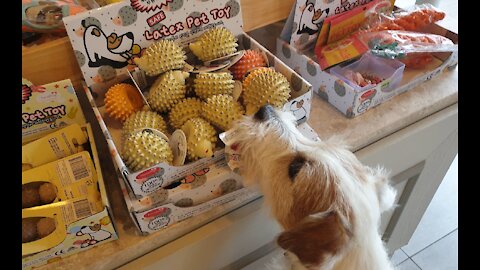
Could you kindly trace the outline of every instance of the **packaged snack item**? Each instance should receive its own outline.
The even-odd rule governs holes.
[[[81,146],[87,142],[87,136],[78,124],[73,124],[49,134],[39,139],[22,146],[22,164],[30,166],[33,168],[74,154],[83,150],[83,146]]]
[[[65,30],[62,19],[65,17],[86,11],[87,9],[74,0],[22,0],[22,32],[48,32],[55,31],[64,32]]]
[[[368,51],[368,47],[362,42],[358,39],[357,35],[351,35],[336,42],[320,47],[315,47],[315,53],[317,57],[317,60],[322,70],[324,70],[332,66],[358,57],[367,51]]]
[[[88,152],[84,151],[53,162],[22,172],[22,208],[32,207],[89,195],[94,195],[98,194],[97,185],[97,175],[92,161]]]
[[[25,209],[22,210],[22,256],[28,255],[52,248],[63,242],[67,235],[66,227],[71,223],[84,218],[90,216],[103,210],[103,205],[99,196],[84,196],[73,199]]]

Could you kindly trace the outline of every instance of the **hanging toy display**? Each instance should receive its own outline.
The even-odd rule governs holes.
[[[217,135],[215,130],[213,126],[205,120],[201,118],[197,117],[189,120],[185,122],[185,123],[181,128],[185,135],[187,139],[187,155],[190,161],[196,160],[202,158],[209,157],[213,156],[213,153],[217,139]]]
[[[177,71],[169,71],[165,73],[158,77],[151,87],[148,95],[147,96],[147,100],[151,107],[156,111],[160,113],[168,112],[172,107],[180,101],[185,98],[186,90],[185,80],[189,76],[189,72]]]
[[[290,85],[286,77],[280,73],[270,68],[259,68],[248,74],[243,83],[243,100],[246,107],[246,114],[251,115],[253,114],[264,105],[269,104],[275,107],[279,108],[285,104],[290,96]]]
[[[237,40],[233,34],[228,29],[220,27],[221,28],[213,28],[205,32],[194,42],[189,44],[190,49],[202,62],[208,61],[225,56],[235,53],[237,51],[236,47],[238,47]]]
[[[209,121],[211,123],[219,128],[224,131],[228,130],[232,127],[232,123],[243,115],[245,111],[241,104],[234,100],[233,96],[222,94],[218,95],[215,95],[207,99],[202,108],[202,117]]]
[[[233,76],[228,72],[220,72],[216,73],[198,73],[194,81],[194,87],[196,95],[205,101],[209,97],[219,94],[225,94],[232,95],[233,90],[235,81],[233,80]]]
[[[175,42],[167,40],[161,40],[154,43],[146,49],[144,54],[139,58],[134,59],[135,64],[149,76],[155,76],[170,70],[181,69],[185,66],[186,62],[185,63],[186,57],[185,52]]]
[[[110,87],[105,96],[105,109],[109,116],[113,118],[122,122],[126,120],[129,116],[137,111],[141,110],[144,104],[143,99],[137,89],[132,85],[124,83],[120,83]]]
[[[137,129],[147,128],[151,128],[162,132],[163,133],[167,133],[167,128],[166,123],[162,116],[154,112],[150,111],[138,111],[127,118],[123,125],[122,133],[122,137],[125,139],[133,132]]]
[[[267,64],[264,57],[259,51],[253,50],[246,50],[244,54],[240,60],[231,67],[229,69],[232,73],[235,80],[241,80],[243,79],[245,74],[250,70],[254,68],[261,67],[265,67],[268,65]]]
[[[175,129],[180,129],[185,122],[195,117],[200,117],[201,113],[202,105],[202,101],[197,98],[187,98],[181,101],[174,106],[171,110],[169,114],[169,122],[171,126]]]
[[[147,129],[131,134],[125,141],[123,149],[122,158],[129,169],[134,171],[138,171],[163,162],[171,164],[173,160],[173,155],[168,143],[163,137]]]

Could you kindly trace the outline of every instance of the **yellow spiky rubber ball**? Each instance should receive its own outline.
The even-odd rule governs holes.
[[[166,40],[161,40],[156,42],[151,45],[146,49],[144,54],[139,58],[134,59],[135,64],[149,76],[155,76],[170,70],[181,69],[185,66],[186,55],[182,48],[172,41]]]
[[[202,103],[199,99],[195,98],[188,98],[181,101],[174,106],[169,113],[169,122],[172,127],[176,129],[180,129],[185,122],[190,119],[201,116]]]
[[[137,171],[150,167],[156,164],[165,162],[166,163],[171,164],[173,160],[173,153],[169,146],[168,142],[158,135],[148,130],[144,130],[140,132],[132,133],[125,141],[122,154],[122,158],[129,169]]]
[[[220,72],[216,73],[199,73],[194,80],[194,87],[196,95],[205,101],[209,97],[219,94],[225,94],[232,95],[233,90],[235,82],[232,75],[228,72]]]
[[[246,107],[246,114],[251,115],[258,111],[263,105],[269,104],[277,108],[281,108],[288,100],[290,96],[290,85],[286,77],[282,74],[270,68],[261,68],[252,71],[245,79],[243,83],[243,100]]]
[[[163,133],[167,133],[167,128],[166,123],[162,116],[154,112],[150,111],[138,111],[133,114],[127,118],[123,125],[122,132],[122,137],[125,139],[133,132],[137,129],[146,128],[150,128],[158,130]]]
[[[148,95],[147,96],[147,100],[151,107],[156,111],[162,113],[167,112],[176,104],[180,101],[185,98],[186,90],[185,79],[189,76],[189,72],[177,71],[168,71],[160,76],[154,83],[151,87]]]
[[[110,87],[105,96],[105,110],[108,114],[111,117],[122,122],[126,120],[129,116],[137,111],[141,110],[143,106],[143,99],[137,89],[132,85],[124,83],[120,83]]]
[[[232,126],[233,121],[239,119],[244,113],[244,108],[230,95],[221,94],[219,95],[215,95],[207,99],[207,101],[203,104],[202,109],[202,117],[207,120],[211,123],[219,128],[224,131],[230,129]]]
[[[266,61],[261,53],[255,50],[246,50],[244,54],[240,60],[231,67],[228,69],[233,73],[233,77],[237,80],[242,80],[245,74],[250,70],[257,67],[266,67],[267,65]]]
[[[205,32],[194,42],[189,44],[190,50],[202,61],[207,61],[229,55],[237,51],[236,47],[238,46],[237,41],[235,37],[232,32],[222,27],[217,28],[213,28]]]
[[[213,126],[205,120],[201,118],[197,117],[189,120],[185,122],[185,123],[181,128],[185,135],[187,139],[187,155],[190,160],[195,160],[199,159],[213,156],[213,153],[217,139],[216,132]]]

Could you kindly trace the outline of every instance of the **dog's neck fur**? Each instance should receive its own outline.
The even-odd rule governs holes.
[[[341,145],[328,141],[312,141],[304,136],[289,122],[278,124],[271,122],[267,128],[254,130],[258,133],[252,134],[249,127],[240,128],[241,132],[240,144],[241,155],[249,158],[242,160],[242,171],[246,184],[258,182],[267,202],[271,206],[273,214],[285,230],[293,230],[300,223],[334,212],[337,225],[346,229],[340,231],[339,243],[329,243],[324,254],[321,254],[321,264],[308,269],[329,269],[386,270],[393,269],[378,233],[380,212],[391,206],[395,194],[384,197],[376,195],[378,190],[385,188],[378,178],[387,178],[382,170],[374,170],[362,165],[351,152]],[[304,181],[304,183],[295,185],[293,193],[287,191],[285,185],[294,185],[279,179],[289,179],[288,165],[300,154],[305,162],[293,181]],[[329,230],[323,226],[321,230]],[[373,208],[372,205],[381,205]]]

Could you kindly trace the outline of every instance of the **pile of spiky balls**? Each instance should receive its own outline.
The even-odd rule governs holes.
[[[187,141],[187,157],[190,161],[213,156],[218,132],[230,129],[234,121],[240,118],[243,114],[251,115],[266,103],[279,108],[285,104],[290,96],[290,84],[284,75],[268,67],[262,54],[254,50],[246,50],[241,59],[227,70],[194,74],[182,71],[186,64],[186,55],[182,48],[172,41],[162,40],[149,46],[140,58],[133,59],[138,67],[148,75],[158,77],[151,87],[146,98],[153,112],[146,110],[140,95],[131,84],[117,84],[108,90],[105,100],[105,108],[109,116],[123,122],[123,142],[122,157],[127,166],[134,171],[141,170],[162,162],[172,164],[173,154],[166,140],[157,134],[150,132],[132,132],[137,129],[152,128],[167,134],[167,125],[163,116],[168,118],[170,126],[174,129],[181,129],[185,134]],[[189,45],[190,50],[200,60],[204,62],[237,53],[237,38],[226,28],[214,28],[205,32],[194,42]],[[233,96],[233,91],[235,87],[235,80],[242,81],[242,93],[237,101]],[[190,86],[194,91],[188,91]]]

